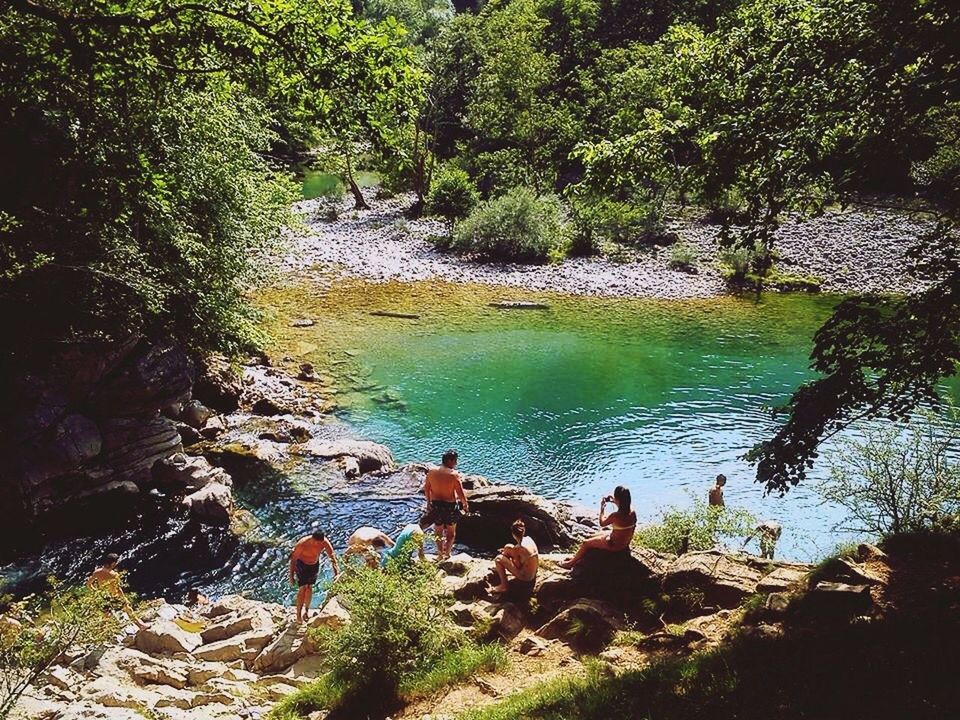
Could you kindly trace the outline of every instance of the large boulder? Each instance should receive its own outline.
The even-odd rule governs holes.
[[[294,624],[289,626],[266,646],[253,662],[252,669],[257,672],[264,673],[278,673],[286,669],[311,652],[313,648],[307,634],[308,629],[307,625]]]
[[[743,599],[757,591],[757,586],[765,574],[744,558],[717,551],[699,551],[681,555],[665,572],[662,583],[664,591],[670,594],[689,590],[703,593],[703,604],[731,608],[736,607]]]
[[[756,591],[762,593],[777,593],[789,590],[797,586],[805,580],[809,574],[809,568],[802,566],[782,566],[775,569],[763,577],[756,587]]]
[[[569,606],[536,631],[537,636],[547,639],[560,639],[576,648],[596,650],[608,644],[616,632],[626,627],[623,616],[614,606],[600,600],[581,599]]]
[[[360,440],[315,438],[304,444],[297,447],[297,451],[303,455],[323,459],[334,460],[349,457],[355,458],[361,474],[381,470],[385,470],[394,467],[394,459],[389,449],[383,445],[374,442]]]
[[[248,664],[252,662],[259,654],[274,638],[274,632],[272,628],[259,628],[239,634],[223,640],[205,644],[197,648],[193,652],[194,657],[209,662],[230,662],[241,660]]]
[[[217,483],[228,486],[232,486],[232,480],[229,474],[221,468],[215,467],[205,458],[201,456],[189,456],[181,452],[174,454],[155,463],[152,469],[152,476],[155,483],[160,487],[167,490],[194,492],[212,483]]]
[[[487,485],[468,492],[470,514],[462,518],[458,526],[458,540],[474,547],[489,549],[500,547],[511,540],[510,528],[513,522],[519,518],[524,520],[528,534],[544,550],[556,547],[567,548],[596,530],[594,522],[571,504],[546,499],[523,488],[506,485]]]
[[[204,644],[222,641],[240,634],[246,632],[253,630],[253,617],[249,615],[228,615],[220,618],[214,623],[203,629],[200,634]]]
[[[150,345],[142,342],[121,367],[102,382],[88,403],[101,417],[131,417],[153,412],[172,404],[189,399],[195,374],[194,367],[184,351],[176,345]]]
[[[117,660],[117,666],[127,671],[131,677],[139,684],[147,684],[164,685],[178,689],[184,689],[190,682],[190,667],[184,663],[171,659],[157,660],[141,653],[129,651]]]
[[[198,633],[187,632],[171,621],[165,620],[158,620],[149,626],[139,630],[134,639],[134,646],[141,651],[150,655],[168,655],[178,653],[190,653],[201,645],[202,639]]]
[[[557,605],[580,597],[606,600],[621,606],[634,605],[637,597],[658,594],[662,576],[674,557],[643,549],[629,549],[616,553],[594,550],[589,551],[572,570],[563,569],[559,564],[566,556],[545,554],[541,556],[541,566],[535,588],[535,594],[540,602],[547,605]]]
[[[496,577],[493,562],[489,560],[474,558],[464,553],[459,553],[441,562],[439,567],[445,573],[442,579],[443,588],[456,599],[465,602],[473,601],[486,595],[486,587],[489,581]]]
[[[183,498],[182,504],[193,518],[203,523],[214,525],[225,526],[229,525],[233,507],[233,501],[231,487],[218,483],[212,483]]]
[[[869,584],[851,584],[835,582],[820,581],[802,597],[798,604],[798,613],[802,617],[816,621],[844,620],[854,616],[866,614],[872,610],[873,603]]]
[[[193,396],[207,406],[223,412],[231,412],[238,409],[243,391],[242,379],[239,374],[224,356],[215,354],[207,357],[199,364],[196,381],[193,387]]]

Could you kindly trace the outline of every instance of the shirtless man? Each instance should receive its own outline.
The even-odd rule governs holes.
[[[724,498],[724,491],[723,489],[727,481],[726,477],[722,474],[718,474],[716,478],[716,483],[714,487],[710,489],[708,497],[710,506],[715,506],[722,507],[725,505]]]
[[[427,511],[420,525],[434,524],[435,528],[439,561],[450,556],[450,552],[454,542],[457,522],[462,515],[468,513],[468,502],[463,489],[460,473],[456,471],[458,456],[456,450],[448,450],[443,454],[441,467],[432,469],[427,473],[424,490],[427,503]]]
[[[142,629],[146,626],[135,614],[121,587],[121,576],[117,569],[120,559],[117,554],[111,553],[104,557],[103,564],[95,569],[87,579],[86,586],[90,589],[97,589],[120,600],[124,611],[137,626]]]
[[[532,582],[536,577],[539,565],[538,548],[534,540],[525,535],[525,525],[521,519],[517,519],[512,525],[511,529],[515,544],[509,544],[503,547],[495,560],[495,568],[500,580],[498,585],[489,587],[488,591],[492,594],[498,594],[505,593],[508,589],[507,573],[511,574],[521,581],[526,582]]]
[[[394,546],[394,541],[388,536],[376,528],[364,526],[358,529],[349,537],[344,557],[358,556],[363,558],[368,567],[375,568],[380,565],[380,551]]]
[[[312,598],[314,584],[317,580],[319,574],[321,553],[325,553],[329,556],[335,578],[340,573],[333,547],[322,531],[316,531],[297,542],[290,556],[289,571],[290,584],[299,586],[296,601],[296,617],[298,621],[305,621],[309,614],[309,609]]]

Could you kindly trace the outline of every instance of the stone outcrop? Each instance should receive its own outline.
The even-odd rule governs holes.
[[[329,460],[351,458],[355,460],[361,474],[382,470],[388,470],[394,467],[393,457],[389,449],[382,445],[368,441],[342,439],[334,440],[319,438],[315,438],[297,448],[298,453],[305,456]]]
[[[622,613],[614,606],[599,600],[581,599],[566,608],[537,630],[536,634],[545,639],[561,639],[578,648],[595,650],[606,646],[616,632],[626,627]]]

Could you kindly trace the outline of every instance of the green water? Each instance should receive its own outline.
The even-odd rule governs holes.
[[[345,192],[345,183],[338,175],[319,170],[309,170],[304,173],[301,190],[303,199],[313,199],[321,197],[340,196]],[[360,188],[373,187],[379,183],[379,177],[373,172],[360,171],[355,174],[355,179]]]
[[[363,436],[388,444],[400,461],[438,460],[445,447],[458,448],[462,470],[531,487],[548,496],[582,501],[592,507],[618,483],[631,487],[641,517],[652,519],[663,506],[689,503],[691,494],[704,498],[717,472],[728,475],[727,501],[785,525],[781,548],[789,556],[806,559],[828,551],[842,538],[831,529],[840,518],[837,509],[821,505],[807,485],[791,491],[785,498],[765,497],[749,466],[738,458],[755,443],[770,436],[776,427],[767,408],[783,403],[809,373],[807,366],[812,336],[837,300],[827,296],[785,295],[670,302],[547,297],[550,310],[497,310],[486,306],[490,300],[523,296],[500,289],[421,284],[384,286],[345,285],[308,299],[300,289],[278,302],[290,312],[318,317],[318,326],[284,338],[297,360],[341,364],[340,384],[351,391],[341,396],[342,416]],[[419,321],[369,316],[376,308],[420,313]],[[826,470],[818,465],[811,479],[823,477]]]

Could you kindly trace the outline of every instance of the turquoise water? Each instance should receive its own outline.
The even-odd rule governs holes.
[[[831,527],[841,518],[836,508],[823,506],[807,485],[793,490],[784,498],[766,496],[741,456],[755,443],[771,436],[776,426],[767,409],[782,403],[809,374],[807,367],[812,335],[837,300],[828,296],[772,296],[687,302],[572,301],[547,311],[480,310],[445,321],[443,307],[427,308],[421,322],[370,318],[365,341],[355,341],[350,353],[368,374],[367,391],[354,396],[345,417],[362,435],[389,445],[400,460],[436,460],[447,446],[460,452],[461,470],[527,486],[551,497],[572,499],[592,506],[618,483],[631,487],[640,516],[652,520],[664,506],[689,504],[691,495],[705,497],[717,472],[728,475],[727,504],[747,507],[760,517],[778,519],[785,527],[780,549],[786,555],[807,560],[833,548],[840,537]],[[811,479],[823,478],[825,469],[816,467]]]

